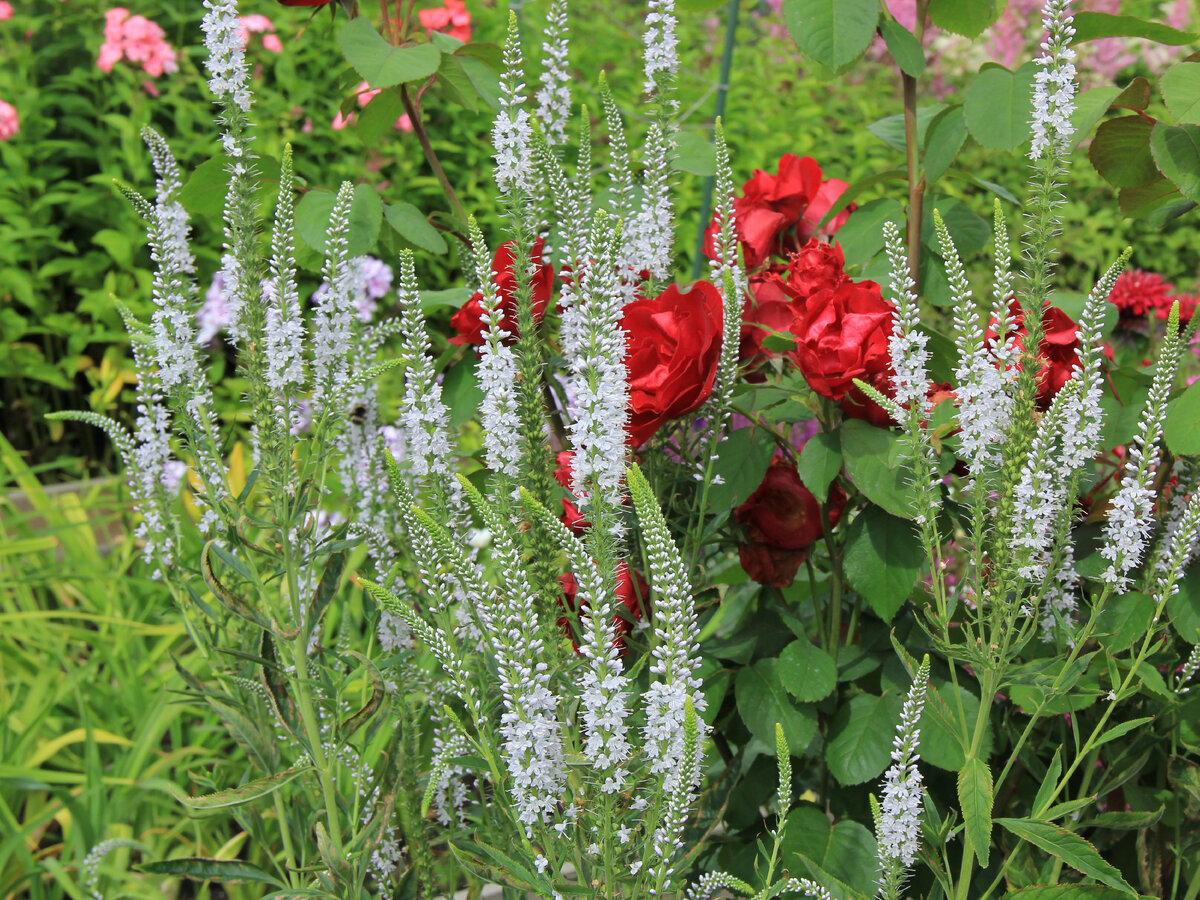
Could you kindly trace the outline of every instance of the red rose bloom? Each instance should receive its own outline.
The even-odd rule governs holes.
[[[721,348],[723,308],[720,293],[710,282],[698,281],[686,294],[673,284],[655,298],[639,298],[625,307],[621,325],[626,332],[628,352],[626,361],[630,390],[629,444],[635,449],[649,440],[665,422],[696,410],[711,394]]]
[[[762,343],[771,332],[789,332],[795,316],[792,298],[785,290],[782,279],[776,270],[772,269],[759,275],[751,276],[749,283],[749,294],[744,302],[739,351],[741,361],[746,364],[755,360],[763,361],[777,355],[765,349]]]
[[[1078,327],[1073,319],[1056,307],[1046,305],[1043,312],[1043,323],[1044,337],[1039,347],[1038,356],[1039,371],[1038,375],[1037,406],[1043,410],[1048,408],[1053,397],[1071,378],[1076,361],[1079,344],[1077,335]],[[1010,314],[1015,317],[1016,342],[1017,348],[1022,348],[1026,333],[1023,323],[1024,311],[1015,298],[1010,304]],[[995,321],[989,323],[988,336],[994,335]]]
[[[857,378],[869,382],[888,372],[890,365],[890,340],[893,310],[891,304],[882,297],[879,285],[871,281],[855,282],[846,280],[834,288],[821,291],[809,297],[803,309],[797,314],[792,330],[796,337],[796,350],[793,357],[809,385],[816,393],[831,400],[839,401],[854,389],[853,380]]]
[[[809,297],[823,290],[836,288],[846,280],[844,257],[839,244],[831,244],[813,237],[798,251],[792,254],[788,264],[776,277],[780,278],[782,289],[802,306]]]
[[[744,186],[742,197],[734,199],[733,204],[739,238],[742,244],[746,268],[753,270],[766,263],[772,255],[783,255],[802,246],[817,233],[832,236],[841,226],[854,208],[853,204],[836,216],[818,233],[817,224],[846,189],[847,184],[837,179],[822,180],[822,169],[813,158],[786,154],[780,160],[777,176],[758,169]],[[715,239],[718,229],[715,217],[706,232],[705,251],[709,258],[715,258]]]
[[[625,638],[631,631],[633,621],[641,621],[643,609],[648,610],[649,586],[640,573],[634,572],[632,576],[626,563],[621,563],[618,569],[617,588],[617,604],[624,607],[625,614],[618,608],[613,618],[615,636],[613,645],[623,651]],[[558,619],[558,624],[572,641],[573,648],[578,651],[579,647],[572,630],[572,624],[581,608],[577,598],[578,586],[573,573],[567,573],[558,578],[564,590],[563,608],[574,615],[564,615]]]
[[[770,464],[762,483],[750,497],[734,511],[736,520],[744,526],[750,542],[739,546],[740,561],[747,574],[759,584],[786,588],[793,582],[796,572],[807,556],[808,548],[823,535],[820,504],[815,497],[803,484],[794,465],[780,454]],[[829,499],[830,525],[837,523],[845,504],[845,495],[835,484],[831,489]]]
[[[502,327],[514,337],[518,334],[516,302],[515,298],[516,278],[513,272],[513,258],[514,242],[510,241],[503,244],[496,250],[492,266],[493,280],[499,295],[503,312]],[[458,334],[448,341],[453,344],[484,344],[484,326],[482,318],[482,293],[477,291],[451,319],[451,324]],[[531,248],[530,261],[538,268],[532,277],[533,309],[535,319],[540,322],[553,292],[554,271],[551,265],[543,261],[544,240],[539,238]]]

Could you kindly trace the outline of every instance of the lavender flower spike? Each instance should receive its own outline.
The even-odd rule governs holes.
[[[921,775],[916,764],[919,759],[918,749],[920,740],[919,724],[926,696],[930,663],[927,655],[916,673],[904,704],[891,756],[894,762],[884,776],[883,799],[878,810],[876,828],[882,874],[879,897],[891,900],[899,896],[908,869],[912,866],[918,850],[920,831],[920,817],[923,804]]]
[[[1043,52],[1036,60],[1040,68],[1035,77],[1034,104],[1030,158],[1036,161],[1048,152],[1055,157],[1063,157],[1070,151],[1070,140],[1074,130],[1070,118],[1075,108],[1075,52],[1069,45],[1075,33],[1071,15],[1067,12],[1071,0],[1047,0],[1043,9],[1043,25],[1048,33],[1047,40],[1040,44]]]

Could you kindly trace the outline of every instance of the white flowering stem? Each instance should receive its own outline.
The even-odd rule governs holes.
[[[874,810],[876,814],[876,834],[882,877],[878,896],[883,900],[899,900],[903,886],[919,849],[921,811],[923,803],[921,774],[917,766],[920,738],[919,725],[926,697],[930,663],[927,655],[915,674],[903,707],[891,755],[893,764],[884,775],[883,800]],[[973,743],[973,752],[979,748]]]

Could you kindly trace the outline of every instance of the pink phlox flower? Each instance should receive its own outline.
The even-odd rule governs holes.
[[[283,47],[280,39],[275,32],[275,26],[267,16],[260,14],[252,14],[240,17],[240,34],[243,47],[249,46],[251,34],[262,34],[261,43],[264,49],[274,53],[282,53]]]
[[[9,140],[19,132],[19,117],[17,111],[13,106],[0,99],[0,141],[5,141]]]
[[[165,39],[165,32],[158,24],[140,15],[130,15],[128,10],[122,7],[116,7],[105,12],[104,44],[100,48],[97,64],[102,71],[109,72],[118,61],[123,58],[142,65],[143,70],[152,77],[158,77],[165,73],[178,71],[176,52]]]

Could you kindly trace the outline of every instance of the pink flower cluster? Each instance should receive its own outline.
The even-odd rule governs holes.
[[[4,21],[12,19],[14,15],[14,10],[12,5],[6,0],[0,0],[0,21]]]
[[[5,141],[9,140],[17,134],[19,130],[19,118],[16,110],[13,106],[0,99],[0,141]]]
[[[240,17],[241,29],[241,37],[243,46],[249,46],[252,34],[262,34],[261,43],[264,49],[277,54],[283,52],[283,46],[279,37],[275,32],[275,27],[270,19],[264,15],[258,14],[253,14]]]
[[[465,0],[445,0],[445,6],[418,11],[419,22],[428,32],[441,31],[465,43],[471,41],[471,14],[465,10]]]
[[[115,64],[123,58],[135,63],[140,63],[146,73],[152,77],[159,77],[165,72],[176,72],[177,66],[176,52],[164,39],[164,31],[158,24],[140,15],[132,15],[126,8],[116,7],[105,12],[104,44],[99,48],[98,67],[105,72],[110,72]]]

